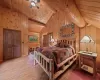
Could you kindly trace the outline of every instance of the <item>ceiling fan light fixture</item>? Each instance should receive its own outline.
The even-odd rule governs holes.
[[[30,0],[33,1],[36,3],[39,3],[41,1],[39,0]]]
[[[37,0],[38,4],[40,1],[41,0]]]
[[[35,7],[37,7],[39,10],[38,2],[39,4],[40,0],[25,0],[30,2],[30,8]]]
[[[31,6],[35,7],[36,5],[37,4],[33,1],[31,1]]]

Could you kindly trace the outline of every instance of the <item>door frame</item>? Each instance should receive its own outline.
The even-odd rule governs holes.
[[[4,32],[5,30],[14,31],[20,32],[20,40],[21,38],[20,43],[20,53],[22,57],[22,49],[21,45],[22,47],[21,41],[22,41],[21,37],[22,35],[20,30],[16,30],[12,29],[3,28],[3,61],[7,61],[5,60],[4,59]],[[13,57],[13,59],[14,59],[14,58]]]

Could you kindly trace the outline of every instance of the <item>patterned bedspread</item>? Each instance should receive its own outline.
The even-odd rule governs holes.
[[[39,51],[47,57],[47,58],[55,60],[54,61],[54,72],[58,71],[58,69],[57,64],[58,64],[70,57],[75,54],[75,51],[73,47],[71,46],[70,46],[66,48],[54,47],[44,47],[40,49],[40,47],[38,51]]]
[[[58,64],[61,63],[63,61],[74,54],[75,54],[75,51],[73,47],[71,46],[70,46],[66,48],[52,47],[43,47],[41,50],[42,55],[43,54],[50,59],[53,59],[57,65]]]

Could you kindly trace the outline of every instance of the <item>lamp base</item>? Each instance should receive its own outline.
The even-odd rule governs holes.
[[[88,52],[88,48],[86,48],[86,52]]]

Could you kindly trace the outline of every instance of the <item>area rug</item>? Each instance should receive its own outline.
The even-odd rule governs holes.
[[[74,67],[74,69],[71,68],[71,69],[67,71],[60,77],[63,77],[58,80],[100,80],[100,74],[98,72],[97,75],[96,79],[93,79],[93,75],[85,71],[81,70],[79,70],[79,69]]]
[[[93,79],[93,75],[83,70],[81,70],[77,67],[79,66],[73,65],[67,70],[66,71],[65,73],[64,73],[55,80],[100,80],[100,75],[98,72],[96,79]],[[36,80],[49,80],[48,76],[46,74],[41,67],[40,67],[37,63],[35,67],[33,64],[34,60],[33,62],[33,55],[29,55],[28,57],[28,59],[29,57],[28,62],[30,65],[31,66],[33,67],[33,65],[35,69],[37,74],[38,79]]]

